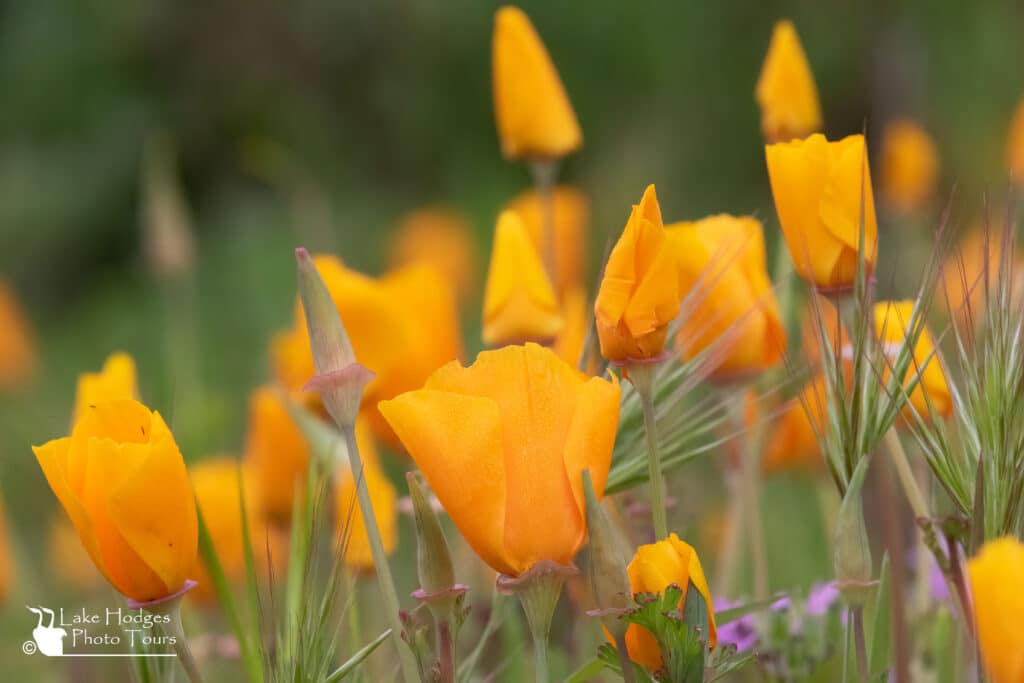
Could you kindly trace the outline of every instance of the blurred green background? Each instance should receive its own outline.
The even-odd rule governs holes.
[[[108,352],[121,348],[136,356],[145,400],[169,417],[187,459],[241,449],[248,391],[268,378],[267,338],[290,322],[294,295],[293,246],[332,251],[368,273],[382,270],[387,234],[403,213],[426,204],[449,202],[470,216],[485,256],[500,205],[529,185],[527,169],[501,160],[493,122],[490,79],[491,2],[379,2],[235,0],[136,2],[38,0],[0,5],[0,273],[15,288],[36,331],[41,361],[31,384],[0,399],[0,485],[18,555],[18,577],[47,582],[42,550],[55,502],[28,447],[66,433],[77,373],[97,369]],[[874,155],[883,122],[898,114],[918,118],[935,137],[942,155],[941,204],[955,185],[954,226],[976,216],[984,193],[1005,191],[1004,147],[1010,112],[1024,92],[1024,7],[1020,3],[917,0],[900,2],[523,3],[553,57],[580,119],[585,148],[565,163],[562,178],[583,187],[593,199],[591,272],[608,237],[618,232],[647,182],[657,183],[665,219],[695,218],[711,212],[753,213],[764,221],[771,251],[776,230],[753,91],[774,21],[789,16],[796,24],[816,78],[829,138],[867,130]],[[140,171],[145,143],[158,133],[173,138],[198,244],[193,287],[196,317],[187,330],[168,328],[168,301],[140,255]],[[0,646],[0,661],[22,666],[23,602],[26,588],[16,584]],[[897,288],[893,254],[904,248],[900,225],[882,218],[879,282]],[[186,384],[173,373],[174,359],[194,351],[200,382]],[[469,354],[479,347],[478,296],[463,320]],[[937,222],[938,209],[920,220],[924,236]],[[779,515],[783,527],[795,516],[787,507]]]

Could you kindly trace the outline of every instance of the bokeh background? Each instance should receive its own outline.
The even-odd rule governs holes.
[[[457,0],[442,3],[238,0],[131,2],[37,0],[0,6],[0,274],[13,286],[34,329],[39,361],[29,382],[0,398],[0,483],[16,558],[16,581],[0,622],[0,663],[25,675],[7,680],[46,680],[64,670],[55,663],[27,663],[19,648],[31,625],[22,603],[46,601],[54,581],[44,553],[55,502],[28,447],[66,433],[77,373],[97,369],[110,350],[128,350],[138,361],[142,396],[169,418],[187,460],[241,449],[248,392],[268,378],[267,339],[291,321],[294,292],[293,246],[335,252],[351,265],[376,274],[385,267],[388,235],[404,213],[425,205],[447,203],[466,213],[479,241],[479,284],[463,318],[468,356],[479,348],[479,304],[493,223],[501,206],[531,183],[525,167],[502,161],[493,122],[490,77],[491,23],[497,3]],[[562,179],[582,187],[592,198],[590,282],[608,238],[619,231],[646,184],[656,182],[666,219],[696,218],[712,212],[752,213],[764,221],[771,255],[777,232],[753,91],[774,21],[788,16],[795,22],[816,77],[829,138],[866,130],[875,155],[883,123],[896,115],[914,116],[935,137],[943,169],[935,208],[911,222],[881,217],[880,287],[905,296],[942,210],[951,197],[953,229],[974,222],[986,196],[1005,195],[1004,143],[1012,110],[1024,92],[1024,7],[1019,3],[915,0],[899,2],[691,2],[641,4],[523,2],[558,67],[584,131],[584,149],[564,163]],[[197,246],[190,285],[169,294],[142,257],[141,176],[145,148],[156,138],[172,142]],[[773,556],[780,582],[827,578],[828,554],[822,543],[796,568]],[[766,504],[783,527],[801,518],[782,490]],[[172,323],[181,295],[194,303],[189,325]],[[178,373],[183,357],[195,363],[193,378]]]

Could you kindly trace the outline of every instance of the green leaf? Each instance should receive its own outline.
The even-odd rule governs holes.
[[[358,651],[337,669],[325,678],[323,683],[335,683],[342,680],[351,673],[371,654],[391,635],[391,629],[388,629]]]

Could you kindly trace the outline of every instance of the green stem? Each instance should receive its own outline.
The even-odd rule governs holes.
[[[746,519],[754,576],[755,600],[764,600],[768,595],[767,554],[763,527],[761,521],[760,498],[760,482],[758,475],[761,436],[763,432],[761,420],[757,422],[749,434],[744,431],[745,425],[746,392],[737,392],[735,396],[734,421],[737,432],[741,434],[741,496],[746,502],[743,508],[747,514]]]
[[[190,683],[203,683],[199,670],[184,633],[180,615],[180,602],[167,612],[169,618],[168,627],[174,639],[174,649],[178,658],[186,672]]]
[[[450,619],[446,617],[439,618],[435,617],[436,644],[439,666],[438,679],[439,683],[455,683],[455,644]]]
[[[851,614],[857,664],[860,682],[867,682],[868,677],[867,653],[863,617],[863,607],[859,605],[851,608]]]
[[[365,479],[365,473],[355,436],[354,426],[345,426],[343,430],[353,475],[357,488],[357,498],[367,534],[386,613],[400,660],[404,680],[408,683],[416,683],[416,666],[411,653],[406,647],[401,638],[402,631],[399,602],[376,518]]]
[[[651,363],[629,365],[629,377],[641,400],[648,450],[648,472],[651,488],[651,502],[655,539],[660,540],[668,537],[668,529],[665,496],[665,486],[661,463],[656,424],[656,412],[653,397],[653,385],[656,365]]]
[[[634,678],[633,663],[629,656],[626,642],[624,634],[619,633],[615,638],[615,643],[620,663],[623,683],[634,683]]]
[[[542,219],[541,252],[545,267],[553,286],[557,287],[557,261],[555,246],[554,190],[559,168],[558,160],[546,159],[530,161],[530,169],[540,201]]]
[[[498,578],[498,588],[506,593],[514,593],[519,600],[525,613],[533,644],[535,665],[534,680],[538,683],[547,683],[551,680],[548,665],[548,644],[551,622],[565,580],[568,576],[577,572],[576,567],[560,565],[551,561],[543,560],[533,565],[527,573],[515,578],[502,575]]]

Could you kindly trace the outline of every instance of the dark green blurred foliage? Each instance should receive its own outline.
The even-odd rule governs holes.
[[[36,380],[19,394],[0,397],[0,485],[17,542],[21,577],[41,571],[45,528],[56,506],[28,446],[66,433],[77,373],[97,369],[108,352],[122,348],[137,357],[144,400],[169,417],[188,460],[242,449],[247,392],[268,378],[267,341],[272,331],[290,323],[294,298],[293,246],[334,250],[355,267],[376,273],[386,265],[381,243],[401,213],[427,203],[450,202],[469,214],[485,248],[500,205],[529,185],[527,169],[501,160],[492,117],[489,52],[494,2],[191,0],[178,1],[36,0],[0,4],[0,273],[14,284],[36,328],[41,357]],[[764,221],[771,250],[778,242],[753,91],[774,20],[793,18],[818,82],[829,137],[868,131],[874,156],[884,120],[898,114],[916,116],[934,134],[942,154],[941,205],[955,182],[954,228],[974,220],[984,191],[1004,192],[1003,145],[1012,108],[1024,92],[1024,10],[1019,3],[906,0],[899,2],[767,2],[551,3],[523,2],[558,67],[584,130],[584,150],[566,162],[562,177],[589,190],[594,202],[590,265],[595,273],[604,244],[621,228],[647,182],[655,182],[667,221],[698,217],[712,212],[753,213]],[[145,143],[159,132],[176,140],[182,184],[192,208],[199,249],[191,292],[197,307],[193,328],[202,388],[197,396],[181,396],[167,361],[181,336],[168,331],[167,298],[140,256],[140,171]],[[880,215],[881,293],[912,294],[893,264],[928,251],[938,209],[922,221],[921,237],[903,241],[899,225]],[[469,356],[479,347],[478,311],[470,310],[464,323]],[[295,186],[319,203],[312,213],[295,210]],[[792,576],[814,574],[826,553],[819,553]]]

